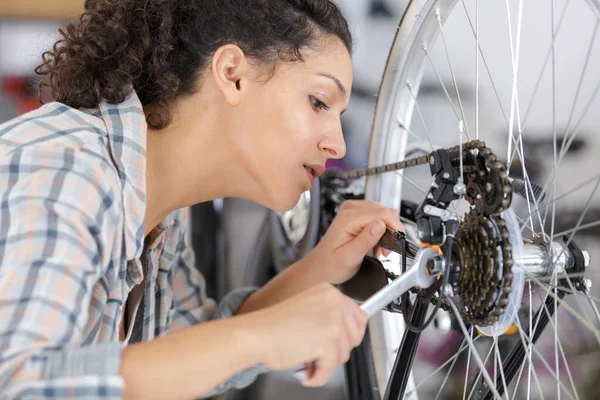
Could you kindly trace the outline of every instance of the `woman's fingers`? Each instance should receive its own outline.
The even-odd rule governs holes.
[[[383,222],[388,227],[396,231],[405,231],[404,225],[400,221],[400,217],[398,211],[392,208],[386,207],[380,204],[366,201],[357,201],[351,206],[341,209],[338,216],[343,219],[347,219],[346,223],[348,228],[356,235],[364,229],[368,225],[378,220]],[[343,205],[348,203],[344,201]]]
[[[320,359],[315,362],[315,368],[312,374],[308,380],[302,382],[303,385],[309,387],[317,387],[325,385],[334,371],[338,364],[337,351],[331,352],[325,357]]]

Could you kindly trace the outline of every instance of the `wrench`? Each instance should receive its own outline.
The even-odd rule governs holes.
[[[361,309],[366,312],[369,318],[373,316],[413,287],[429,288],[436,280],[436,275],[427,275],[427,261],[439,254],[433,248],[426,247],[420,249],[416,255],[412,267],[403,274],[388,285],[381,289],[360,305]],[[302,380],[308,379],[308,372],[313,368],[309,365],[299,367],[294,370],[294,375],[297,379]]]

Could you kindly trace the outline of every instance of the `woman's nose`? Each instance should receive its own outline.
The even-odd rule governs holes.
[[[328,153],[327,155],[329,158],[340,159],[344,157],[346,153],[346,146],[341,125],[340,125],[335,129],[333,129],[326,133],[326,134],[322,139],[319,144],[320,149]]]

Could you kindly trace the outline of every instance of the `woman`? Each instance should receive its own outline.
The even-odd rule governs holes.
[[[36,72],[47,77],[53,101],[0,127],[0,392],[9,398],[194,398],[248,385],[263,371],[286,369],[316,361],[304,385],[321,386],[361,341],[368,320],[355,302],[341,294],[334,286],[354,276],[365,254],[376,245],[385,228],[402,229],[397,211],[367,202],[346,203],[319,245],[307,256],[261,288],[245,288],[229,294],[219,305],[206,298],[203,279],[194,267],[194,257],[189,243],[187,206],[223,197],[242,197],[276,210],[290,209],[323,171],[326,160],[344,157],[345,147],[339,122],[352,86],[351,38],[346,22],[333,1],[325,0],[88,0],[81,21],[68,27]]]

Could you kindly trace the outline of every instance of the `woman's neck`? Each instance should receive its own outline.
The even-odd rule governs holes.
[[[220,134],[226,127],[220,121],[226,120],[212,109],[208,102],[196,97],[192,97],[180,102],[171,110],[172,121],[166,128],[159,130],[148,129],[147,137],[146,200],[145,235],[151,231],[172,211],[195,204],[220,198],[238,195],[239,188],[247,179],[226,142],[226,135]]]

